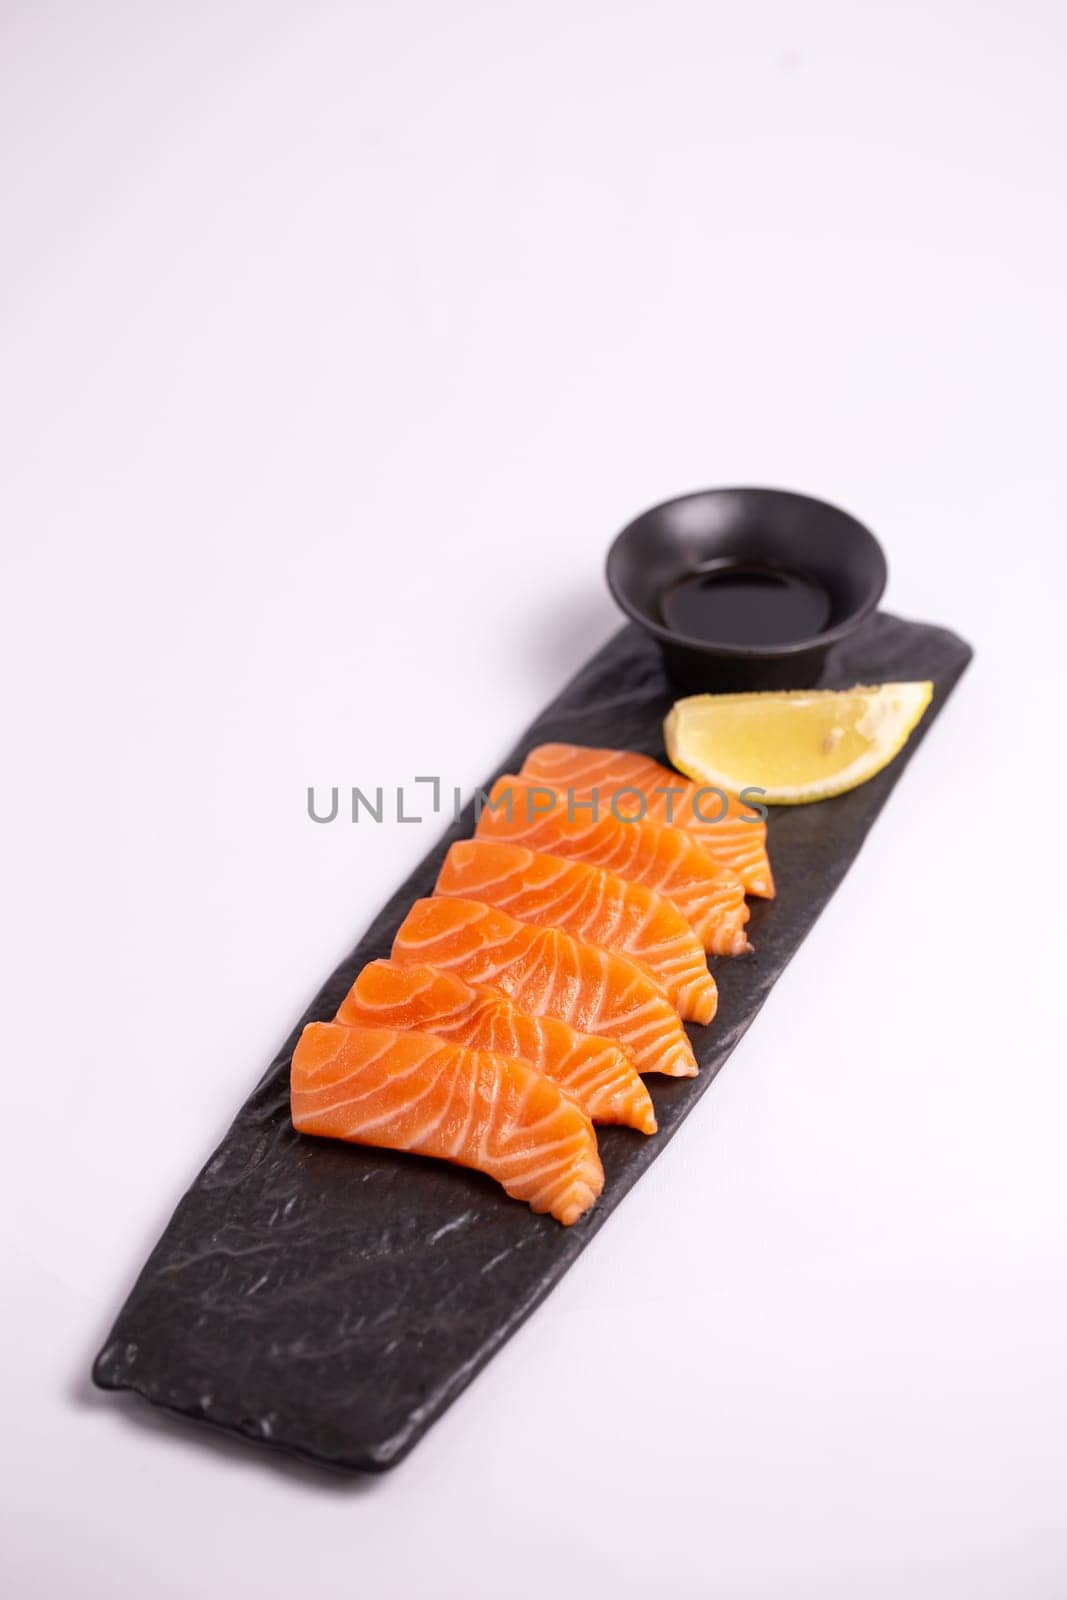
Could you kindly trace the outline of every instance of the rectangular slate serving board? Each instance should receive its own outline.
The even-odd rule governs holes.
[[[715,963],[721,1003],[713,1026],[688,1028],[702,1070],[696,1079],[650,1081],[661,1131],[650,1139],[615,1127],[598,1131],[607,1185],[596,1207],[570,1230],[532,1213],[485,1177],[427,1159],[298,1137],[288,1119],[290,1057],[304,1022],[330,1018],[365,961],[388,954],[394,933],[414,898],[430,893],[448,844],[472,831],[471,808],[419,865],[322,988],[176,1211],[122,1309],[92,1372],[100,1388],[134,1390],[157,1405],[336,1468],[380,1471],[398,1462],[568,1269],[703,1095],[848,869],[896,781],[971,658],[970,647],[948,631],[879,614],[830,653],[822,682],[827,686],[930,678],[936,686],[933,703],[905,751],[871,782],[830,802],[771,811],[769,844],[778,892],[775,902],[752,902],[753,956]],[[673,696],[653,644],[628,626],[595,655],[529,729],[499,771],[515,770],[533,744],[555,740],[633,749],[663,758],[661,723]]]

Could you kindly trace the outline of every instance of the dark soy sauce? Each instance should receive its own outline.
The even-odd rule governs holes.
[[[665,591],[660,601],[663,618],[668,627],[690,638],[714,644],[755,646],[787,644],[819,634],[830,622],[831,602],[825,590],[815,581],[788,570],[754,563],[721,562],[684,576]]]

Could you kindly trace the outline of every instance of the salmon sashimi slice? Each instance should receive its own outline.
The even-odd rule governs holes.
[[[652,1100],[627,1051],[610,1039],[581,1033],[557,1018],[530,1016],[504,995],[468,983],[456,974],[422,965],[406,966],[390,960],[376,960],[362,969],[335,1018],[340,1024],[423,1030],[467,1047],[522,1058],[554,1080],[579,1103],[594,1122],[622,1124],[651,1135],[657,1129]]]
[[[619,821],[608,812],[595,819],[579,806],[568,806],[566,798],[549,787],[531,784],[519,777],[507,774],[494,785],[476,826],[477,838],[518,842],[535,851],[588,863],[655,891],[671,901],[690,924],[706,951],[720,955],[739,955],[751,949],[744,931],[750,915],[740,878],[714,860],[692,835],[676,827],[635,820]]]
[[[428,965],[457,972],[469,982],[500,989],[530,1014],[555,1016],[581,1031],[611,1038],[630,1051],[638,1071],[693,1077],[698,1069],[688,1038],[671,1003],[639,967],[626,958],[584,942],[561,931],[525,923],[496,908],[471,899],[438,897],[416,901],[397,934],[392,953],[395,961]]]
[[[675,771],[644,755],[558,743],[536,746],[525,760],[520,774],[530,782],[542,783],[577,796],[587,796],[596,791],[603,808],[610,808],[614,794],[618,813],[641,816],[650,821],[674,825],[694,834],[715,859],[738,874],[748,894],[771,898],[775,893],[766,844],[766,823],[753,814],[752,807],[724,791],[702,788]]]
[[[717,1007],[717,985],[708,970],[703,948],[688,922],[670,901],[651,890],[586,863],[535,852],[520,844],[479,839],[452,844],[436,884],[435,893],[480,900],[537,926],[557,928],[587,942],[623,954],[646,971],[668,997],[684,1019],[708,1024]]]
[[[298,1132],[436,1157],[479,1170],[501,1183],[508,1194],[529,1204],[535,1212],[549,1212],[566,1226],[574,1222],[596,1201],[604,1182],[593,1125],[577,1103],[549,1078],[518,1058],[469,1049],[424,1032],[312,1023],[305,1027],[293,1057],[291,1071],[291,1119]]]

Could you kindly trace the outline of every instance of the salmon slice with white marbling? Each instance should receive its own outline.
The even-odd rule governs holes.
[[[496,781],[476,826],[476,838],[520,843],[535,851],[585,862],[653,890],[670,900],[687,920],[706,951],[720,955],[739,955],[751,949],[745,931],[749,916],[742,882],[733,872],[717,863],[692,835],[679,828],[637,820],[619,821],[609,813],[593,816],[585,807],[569,805],[564,794],[509,774]]]
[[[645,887],[586,863],[536,852],[516,843],[475,839],[452,844],[436,883],[435,893],[469,898],[489,903],[523,921],[560,929],[589,943],[624,955],[641,967],[666,994],[683,1019],[707,1024],[715,1014],[718,993],[701,945],[692,928],[672,902]]]
[[[737,797],[696,785],[679,773],[646,756],[623,751],[555,743],[536,746],[524,761],[520,775],[532,783],[541,783],[576,796],[587,796],[596,791],[604,807],[609,807],[614,794],[619,813],[639,816],[648,821],[673,825],[693,834],[716,860],[737,874],[749,894],[767,898],[774,897],[773,877],[767,852],[765,822]]]
[[[676,1012],[661,990],[632,961],[559,931],[526,923],[482,902],[463,898],[436,897],[416,902],[397,933],[392,952],[393,960],[434,966],[459,973],[466,981],[499,989],[530,1014],[555,1016],[581,1031],[611,1038],[630,1051],[639,1072],[691,1077],[697,1073],[695,1056]]]
[[[301,1034],[291,1066],[291,1105],[293,1126],[302,1133],[435,1157],[478,1170],[499,1182],[509,1195],[569,1226],[593,1205],[604,1183],[593,1125],[575,1101],[552,1080],[519,1058],[471,1050],[424,1032],[344,1026],[336,1023],[310,1023]]]
[[[467,1047],[522,1058],[554,1080],[579,1103],[594,1122],[623,1124],[650,1135],[657,1130],[652,1100],[628,1052],[613,1040],[582,1033],[555,1017],[529,1015],[506,996],[488,988],[469,984],[457,974],[420,964],[406,965],[390,960],[377,960],[364,967],[339,1009],[336,1020],[344,1024],[427,1031]]]

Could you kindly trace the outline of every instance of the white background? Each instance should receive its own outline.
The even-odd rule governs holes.
[[[6,1591],[21,1596],[677,1596],[1059,1600],[1067,1591],[1067,1343],[1062,795],[1064,718],[1067,26],[1059,3],[472,3],[7,4],[0,20],[3,840],[2,1571]],[[430,842],[428,828],[316,828],[305,817],[306,784],[389,783],[437,770],[470,788],[617,621],[601,580],[604,547],[628,516],[666,495],[724,481],[770,483],[827,495],[865,518],[888,546],[891,608],[956,627],[979,654],[835,900],[708,1098],[549,1301],[395,1473],[362,1486],[333,1481],[89,1390],[87,1366],[149,1245],[320,979]]]

